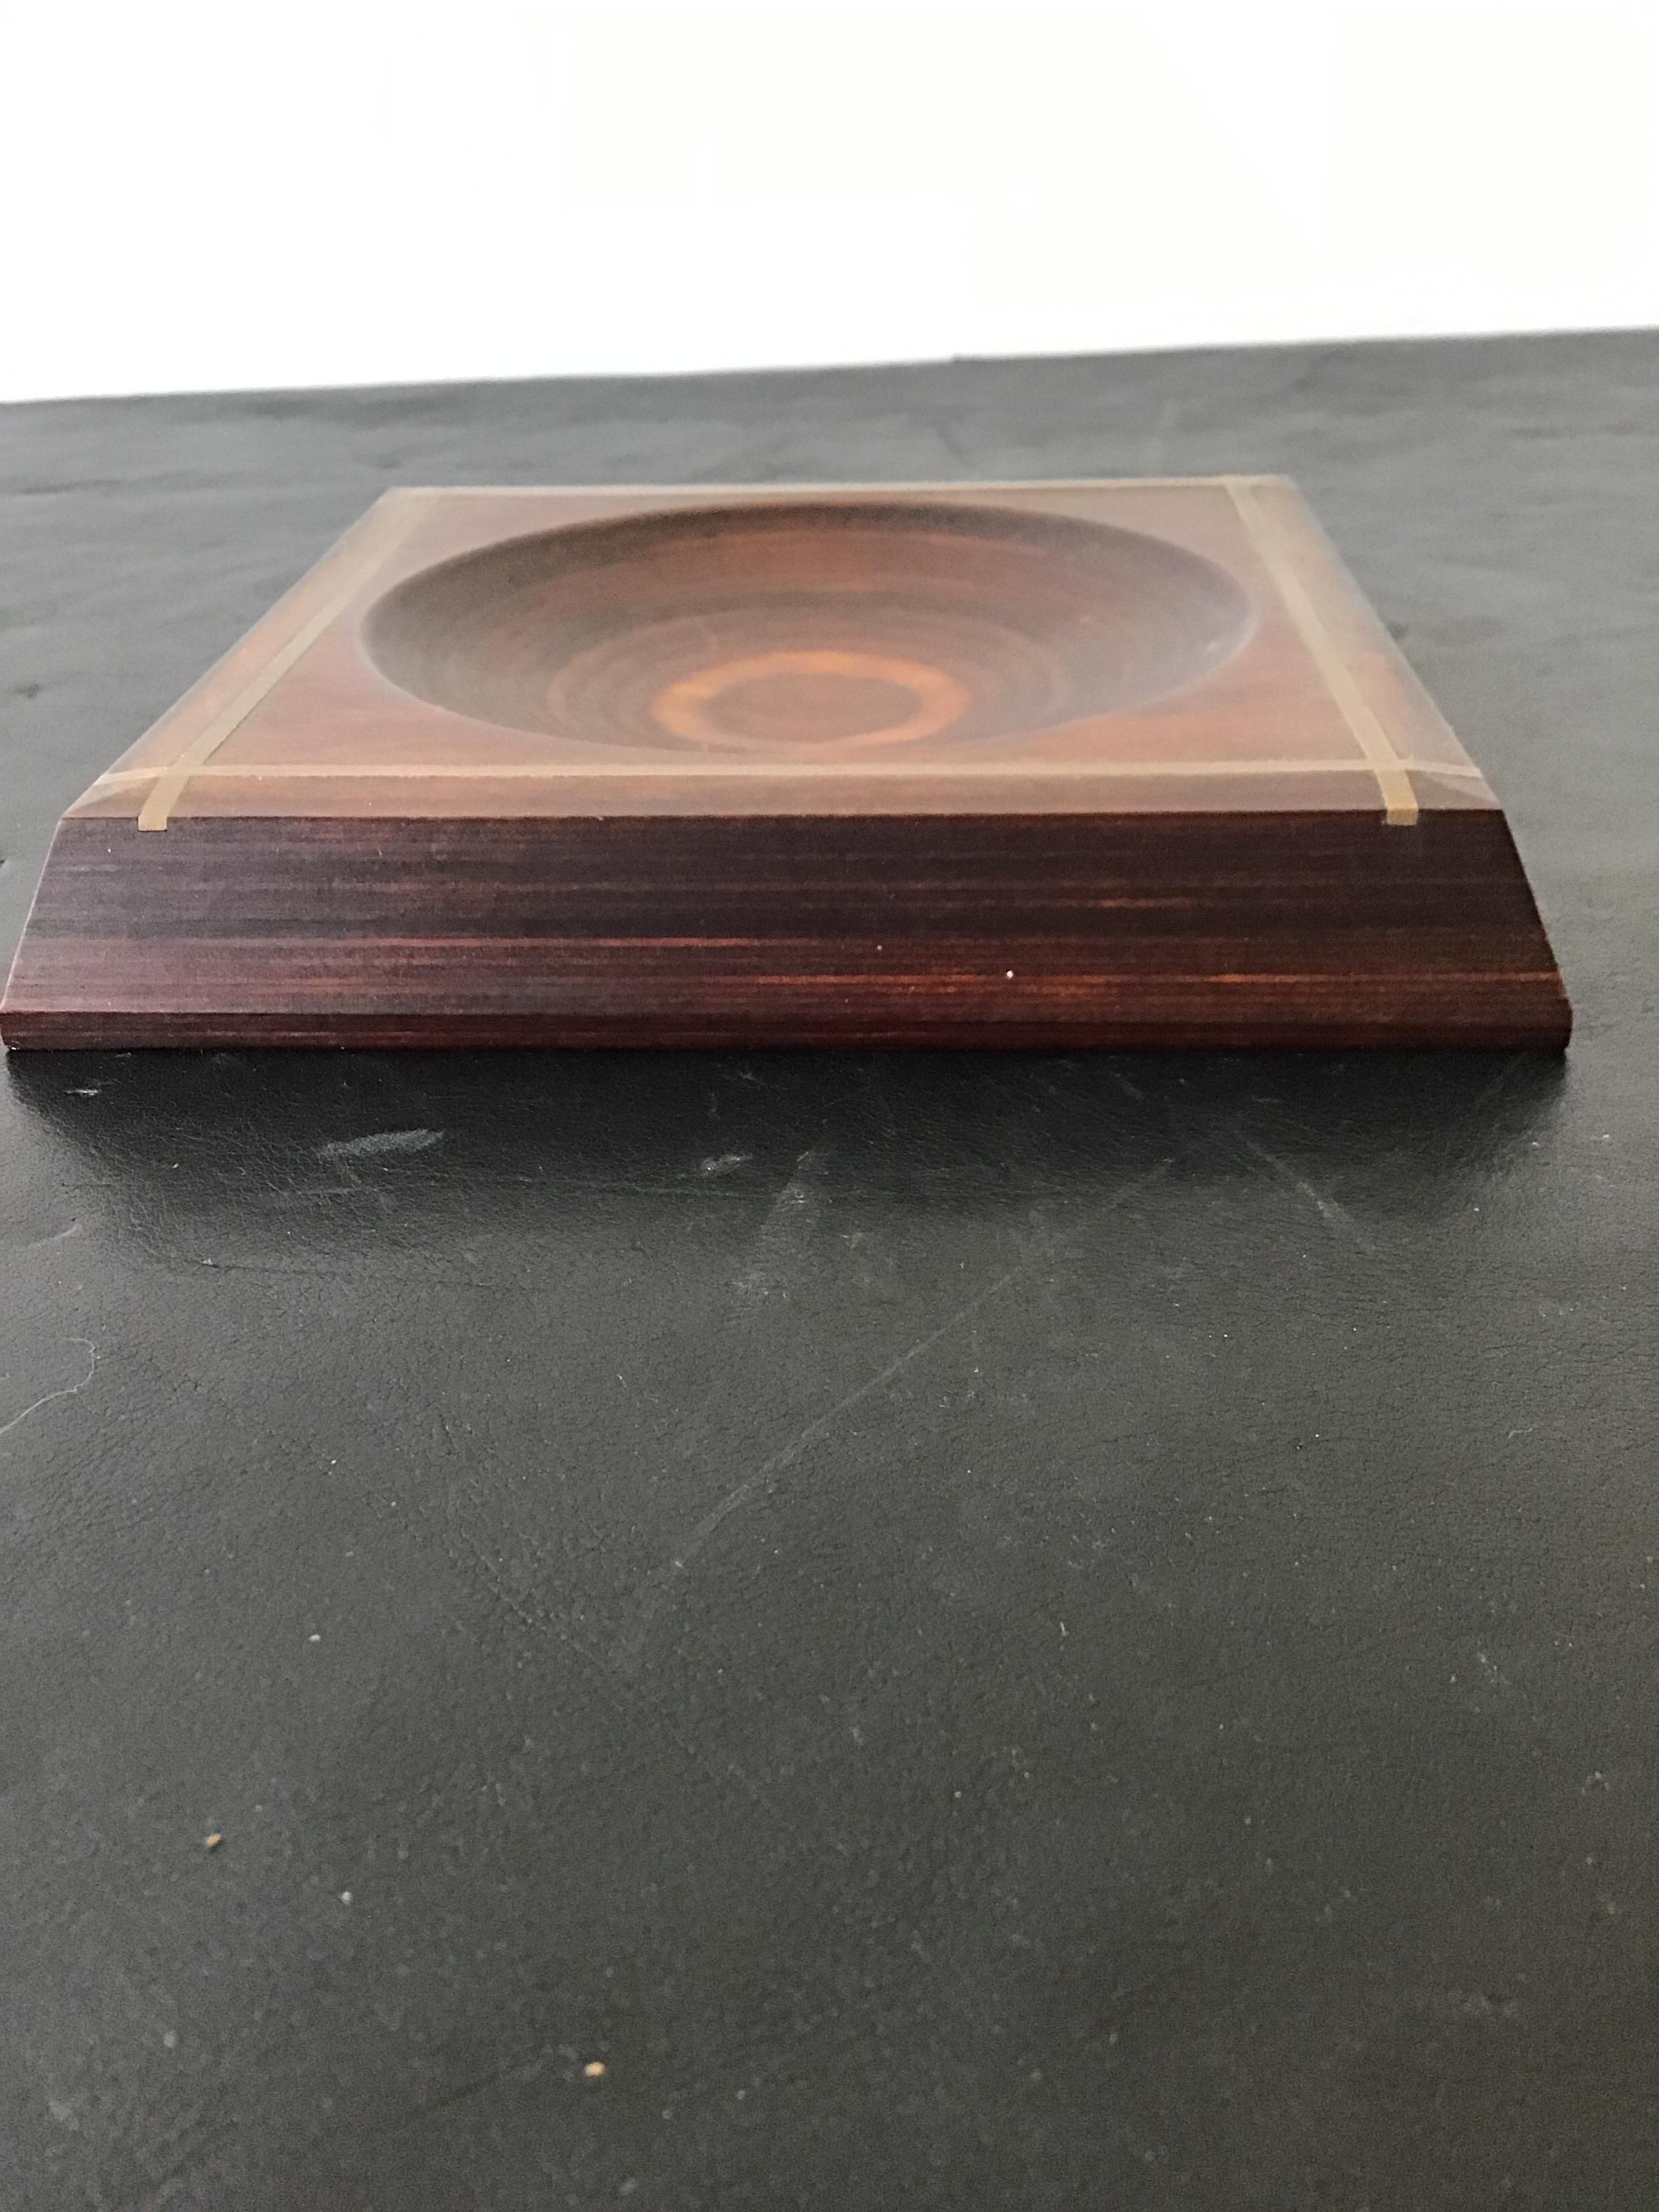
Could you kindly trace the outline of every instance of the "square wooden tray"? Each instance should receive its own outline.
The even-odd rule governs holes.
[[[850,487],[405,489],[387,494],[234,651],[71,808],[58,829],[0,1012],[7,1045],[401,1044],[1474,1045],[1560,1048],[1571,1026],[1565,994],[1501,811],[1286,480],[1263,478]]]

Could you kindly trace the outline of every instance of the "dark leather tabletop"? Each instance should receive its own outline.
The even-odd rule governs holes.
[[[15,1055],[0,1081],[0,2188],[7,2212],[514,2212],[542,2207],[1413,2212],[1431,2206],[1650,2212],[1659,2175],[1655,1304],[1659,337],[1633,334],[725,378],[40,404],[0,413],[0,941],[14,942],[57,813],[381,490],[401,482],[741,481],[1285,471],[1296,477],[1507,806],[1579,1012],[1566,1062],[1474,1057]]]

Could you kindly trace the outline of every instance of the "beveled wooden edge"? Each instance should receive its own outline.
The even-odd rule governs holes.
[[[191,777],[206,765],[211,756],[378,574],[398,544],[409,535],[430,504],[430,495],[417,492],[390,503],[385,497],[376,502],[354,534],[349,548],[356,557],[331,562],[332,588],[299,628],[264,663],[220,711],[210,718],[156,779],[138,811],[138,825],[142,830],[163,831]],[[343,542],[338,552],[343,557],[349,545]]]
[[[1255,483],[1249,479],[1229,477],[1223,481],[1249,539],[1261,557],[1285,608],[1376,777],[1387,823],[1395,827],[1414,827],[1420,810],[1408,767],[1328,629],[1272,510],[1258,498]]]
[[[184,738],[179,752],[195,745],[203,732],[260,674],[335,590],[338,564],[399,505],[404,506],[413,526],[430,505],[430,494],[425,489],[393,487],[378,495],[267,610],[173,705],[155,720],[67,811],[94,795],[109,777],[141,769],[145,775],[162,775],[178,756],[174,751],[148,758],[164,738]]]
[[[1121,1015],[1085,1021],[959,1019],[922,1030],[900,1009],[851,1027],[781,1016],[762,1023],[720,1015],[680,1026],[627,1012],[609,1018],[379,1014],[81,1012],[0,1008],[0,1044],[6,1051],[281,1048],[468,1050],[506,1049],[824,1050],[1050,1052],[1412,1051],[1563,1054],[1571,1042],[1571,1018],[1549,1006],[1456,1025],[1431,1018],[1368,1024],[1358,1018],[1312,1022],[1276,1011],[1258,1012],[1250,1018],[1205,1016],[1158,1022]]]
[[[619,483],[428,485],[402,487],[398,489],[451,495],[559,497],[589,496],[696,498],[705,494],[743,495],[824,494],[1035,491],[1156,489],[1223,489],[1231,482],[1297,489],[1294,479],[1284,474],[1155,476],[1020,478],[963,478],[750,481],[745,483],[710,480],[672,484]]]
[[[707,811],[689,817],[380,822],[367,842],[353,820],[184,817],[171,844],[142,834],[132,817],[61,825],[0,1008],[0,1041],[18,1047],[256,1043],[842,1043],[1158,1047],[1481,1044],[1559,1050],[1568,1040],[1571,1011],[1502,814],[1435,811],[1404,848],[1373,811],[1328,817],[1250,812],[1209,820],[1169,810],[1144,825],[1116,814],[1048,819],[988,812],[947,823],[800,816],[738,823]],[[1164,883],[1193,896],[1142,896]]]
[[[523,763],[374,765],[334,763],[207,763],[189,771],[190,781],[258,781],[283,778],[302,781],[638,781],[649,773],[635,761],[615,766],[582,763]],[[952,765],[950,781],[1008,783],[1065,781],[1086,784],[1102,778],[1132,781],[1231,777],[1350,775],[1374,776],[1377,769],[1365,758],[1284,758],[1125,760],[1079,763],[1065,761],[1030,761],[1019,766],[983,762]],[[691,759],[656,771],[674,780],[751,784],[764,781],[836,781],[845,777],[846,769],[813,762],[776,761],[762,769]],[[1464,781],[1484,781],[1479,768],[1390,755],[1393,767],[1415,774],[1437,774]],[[860,765],[859,781],[915,781],[923,780],[915,766],[899,761],[876,761]],[[154,769],[108,770],[95,787],[106,789],[151,782],[158,773]]]

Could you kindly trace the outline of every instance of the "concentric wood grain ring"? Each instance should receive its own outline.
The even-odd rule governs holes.
[[[793,743],[856,741],[865,744],[899,744],[935,735],[957,720],[974,702],[967,687],[936,666],[890,655],[835,650],[779,650],[712,664],[671,683],[651,704],[652,718],[662,729],[697,744],[757,743],[769,745],[779,726],[788,727]]]
[[[1151,701],[1198,680],[1237,652],[1255,624],[1251,600],[1224,570],[1189,551],[1138,532],[1013,508],[827,500],[655,514],[511,540],[421,572],[394,588],[369,613],[364,642],[382,674],[428,702],[507,727],[632,748],[858,755],[898,745],[986,744]]]

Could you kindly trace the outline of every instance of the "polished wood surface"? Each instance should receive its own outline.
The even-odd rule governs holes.
[[[64,825],[32,933],[42,1006],[9,1015],[15,1042],[913,1043],[984,1046],[1463,1043],[1511,1047],[1565,1041],[1565,1003],[1502,817],[1488,812],[1427,817],[1409,839],[1371,819],[1319,815],[1289,844],[1273,817],[823,818],[520,823],[380,823],[370,845],[338,817],[307,820],[274,843],[259,825],[221,819],[185,823],[166,841],[84,821]],[[73,1004],[76,977],[120,975],[121,1008]],[[422,883],[442,869],[442,918],[421,904]]]
[[[1255,623],[1252,601],[1216,563],[1142,532],[1015,510],[870,500],[858,504],[805,501],[664,512],[510,539],[414,575],[380,600],[363,627],[365,647],[381,672],[424,702],[461,715],[552,737],[570,732],[605,745],[836,762],[849,769],[903,745],[990,749],[1024,742],[1043,730],[1142,704],[1192,684],[1237,653]]]
[[[1255,478],[1159,483],[661,491],[407,491],[389,495],[206,680],[73,807],[60,829],[0,1015],[8,1044],[326,1042],[1153,1044],[1470,1044],[1559,1048],[1571,1018],[1546,938],[1498,807],[1286,483]]]

